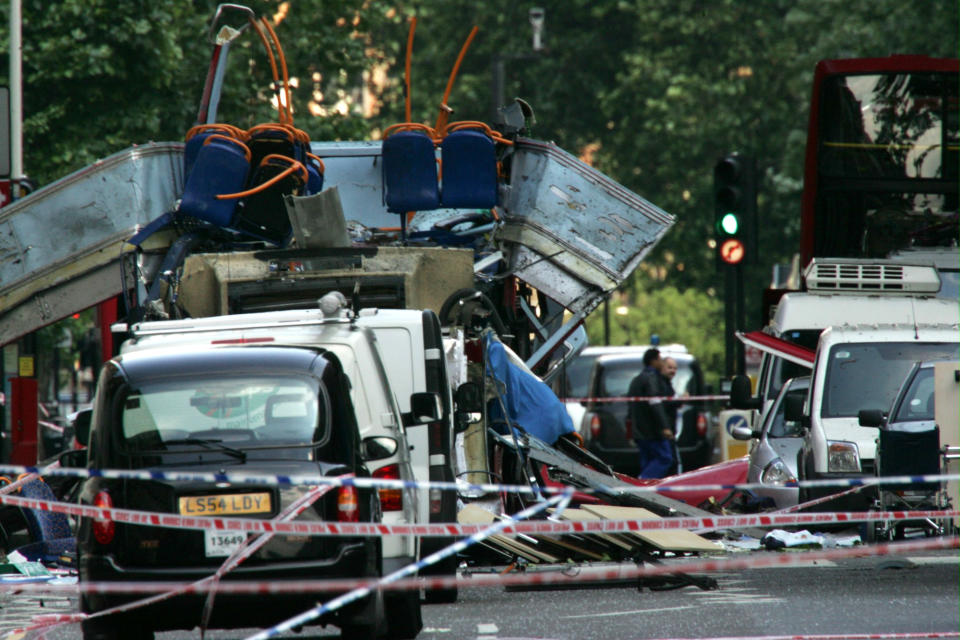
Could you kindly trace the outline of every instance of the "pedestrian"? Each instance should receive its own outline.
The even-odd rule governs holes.
[[[646,397],[651,399],[630,402],[630,414],[634,430],[634,438],[638,448],[640,460],[640,478],[661,478],[667,475],[674,461],[673,434],[662,400],[662,394],[665,388],[660,370],[662,363],[659,350],[651,347],[644,353],[643,360],[644,368],[631,382],[628,393],[630,397]]]
[[[678,402],[665,400],[663,404],[669,426],[673,434],[671,438],[671,446],[673,458],[673,462],[666,475],[675,475],[679,470],[679,455],[676,438],[678,406]],[[662,387],[662,396],[671,398],[677,395],[672,383],[678,368],[677,362],[672,357],[663,357],[660,372]]]

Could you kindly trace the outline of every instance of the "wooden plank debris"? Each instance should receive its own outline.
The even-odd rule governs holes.
[[[686,529],[672,529],[670,530],[628,532],[632,535],[661,550],[679,552],[714,552],[723,550],[722,546]],[[658,515],[646,509],[640,508],[609,505],[584,505],[582,509],[602,519],[619,520],[638,520],[660,519]]]

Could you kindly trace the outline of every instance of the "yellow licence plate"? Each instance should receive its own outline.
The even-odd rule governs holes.
[[[264,492],[262,493],[225,494],[198,496],[185,496],[179,498],[179,513],[183,515],[202,516],[237,514],[266,513],[271,511],[270,493]]]

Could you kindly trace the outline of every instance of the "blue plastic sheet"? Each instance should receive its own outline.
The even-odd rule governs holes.
[[[572,421],[564,405],[549,387],[522,365],[517,357],[517,362],[512,361],[509,351],[491,332],[485,336],[485,348],[487,356],[487,373],[502,384],[503,402],[510,424],[549,444],[554,444],[561,435],[575,431]],[[492,418],[502,418],[502,411],[499,402],[494,401],[490,413]]]

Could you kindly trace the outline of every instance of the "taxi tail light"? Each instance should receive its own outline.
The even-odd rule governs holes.
[[[402,489],[396,488],[382,488],[378,490],[382,511],[401,511],[403,507]],[[376,470],[372,474],[374,478],[390,480],[400,480],[400,472],[399,465],[395,464],[391,464]]]
[[[339,488],[337,499],[337,513],[339,522],[359,522],[359,494],[356,486],[343,486]]]
[[[97,542],[102,545],[108,545],[113,541],[115,534],[115,522],[111,520],[94,519],[92,526],[92,531]],[[113,508],[113,503],[112,499],[107,491],[103,490],[94,495],[93,506],[99,508]]]
[[[601,429],[601,420],[599,414],[592,414],[590,422],[590,428],[591,436],[594,440],[599,437]]]
[[[708,423],[706,417],[703,413],[699,413],[697,417],[696,423],[696,427],[698,435],[702,437],[706,436]]]

